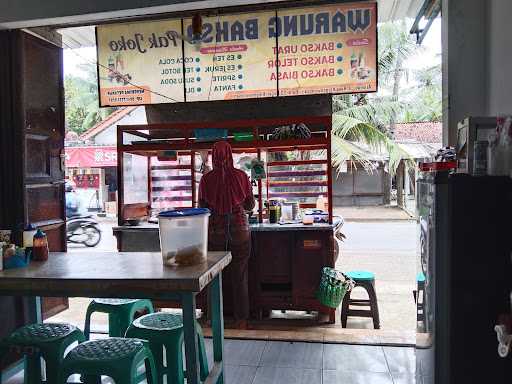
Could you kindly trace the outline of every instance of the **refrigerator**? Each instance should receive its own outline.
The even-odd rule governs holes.
[[[418,323],[416,352],[417,384],[500,383],[512,383],[512,355],[502,359],[497,353],[498,343],[494,328],[501,314],[511,314],[510,294],[512,290],[512,179],[505,177],[478,177],[462,174],[450,174],[446,172],[423,172],[417,182],[417,208],[419,221],[420,243],[418,270],[425,275],[424,296],[416,301],[422,306],[423,318]]]

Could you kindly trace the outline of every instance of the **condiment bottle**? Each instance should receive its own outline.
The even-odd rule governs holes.
[[[317,200],[316,203],[316,209],[319,210],[324,211],[326,206],[326,201],[323,195],[320,195]]]
[[[44,261],[48,260],[49,250],[47,237],[45,233],[39,229],[38,229],[33,238],[33,261]]]
[[[4,246],[7,244],[4,242],[0,242],[0,271],[3,270],[3,252]]]
[[[23,232],[23,247],[25,248],[29,248],[33,247],[33,238],[37,231],[35,227],[31,224],[28,224],[25,228]]]

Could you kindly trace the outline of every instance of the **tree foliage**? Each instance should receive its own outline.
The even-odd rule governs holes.
[[[441,64],[437,64],[426,68],[415,70],[413,74],[417,84],[405,91],[409,99],[408,103],[408,107],[403,116],[403,122],[414,122],[429,121],[438,122],[442,121],[442,79]]]
[[[422,48],[416,45],[405,23],[401,21],[387,23],[379,25],[379,51],[378,55],[379,89],[378,94],[339,95],[333,97],[333,164],[339,167],[348,160],[356,161],[370,173],[374,167],[373,161],[368,157],[368,152],[361,149],[362,147],[376,153],[385,154],[389,157],[389,171],[394,174],[402,158],[412,165],[411,157],[393,141],[393,132],[390,128],[397,122],[409,122],[413,119],[420,121],[438,121],[441,115],[440,70],[438,66],[420,70],[413,70],[405,65],[408,59],[421,52]],[[413,79],[415,85],[408,87],[403,85]]]
[[[64,80],[65,96],[66,128],[79,134],[84,132],[96,124],[110,115],[115,110],[112,108],[99,108],[97,82],[97,76],[96,67],[92,64],[80,64],[79,67],[83,74],[79,75],[66,75]]]

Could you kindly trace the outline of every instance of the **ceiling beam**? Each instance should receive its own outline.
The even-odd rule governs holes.
[[[81,25],[104,21],[141,16],[180,12],[193,10],[259,4],[284,2],[285,0],[174,0],[94,0],[80,1],[58,0],[47,1],[35,0],[5,0],[0,3],[0,29],[12,29],[59,25]]]

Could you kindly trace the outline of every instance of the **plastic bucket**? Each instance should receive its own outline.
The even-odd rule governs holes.
[[[208,237],[208,224],[210,213],[209,209],[197,208],[190,208],[161,212],[158,217],[159,221],[161,251],[164,265],[193,265],[200,264],[206,261],[207,257]]]

